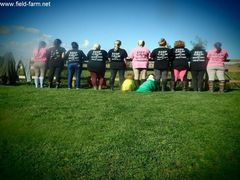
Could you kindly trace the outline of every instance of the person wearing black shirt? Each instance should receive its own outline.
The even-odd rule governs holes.
[[[203,78],[206,71],[207,61],[207,53],[204,49],[204,47],[200,44],[196,44],[193,49],[190,53],[191,55],[190,62],[190,66],[192,77],[192,86],[194,91],[202,91],[203,87]]]
[[[162,77],[162,86],[161,90],[164,91],[166,90],[166,88],[168,72],[170,64],[171,51],[170,49],[166,47],[167,42],[166,41],[163,37],[159,42],[159,48],[154,49],[151,54],[151,57],[154,61],[154,70],[156,82],[156,86],[157,90],[160,90],[160,80]]]
[[[183,77],[186,77],[186,74],[189,67],[188,62],[190,57],[190,53],[188,49],[186,48],[185,47],[185,43],[182,41],[180,40],[175,42],[174,47],[172,50],[173,60],[172,64],[174,76],[174,81],[172,82],[173,92],[175,89],[176,83],[178,79],[178,76],[180,76],[180,78],[183,92],[184,91],[186,91],[187,87],[187,82],[185,78]]]
[[[108,55],[106,51],[105,50],[101,50],[101,48],[100,44],[94,44],[93,50],[90,50],[87,55],[88,63],[88,70],[90,71],[91,77],[91,81],[94,89],[97,90],[97,80],[98,82],[98,89],[101,90],[103,86],[104,82],[104,79],[106,67],[106,62],[108,59]]]
[[[114,89],[114,85],[115,79],[117,72],[119,72],[119,78],[120,86],[121,86],[124,80],[124,76],[126,67],[126,63],[127,53],[125,50],[120,48],[121,44],[121,42],[120,40],[116,40],[114,43],[114,48],[110,50],[109,50],[108,54],[110,65],[110,70],[111,74],[110,79],[110,87],[112,91]]]
[[[65,48],[64,48],[60,46],[62,42],[61,41],[60,39],[55,39],[53,44],[54,46],[48,49],[47,56],[47,62],[49,69],[48,79],[49,83],[49,88],[53,87],[52,86],[54,74],[55,74],[56,78],[56,88],[59,88],[61,77],[61,72],[63,68],[64,64],[64,55],[66,51]]]
[[[66,54],[65,59],[67,60],[68,66],[68,88],[71,89],[72,87],[72,80],[74,72],[76,72],[76,89],[79,89],[80,87],[81,70],[83,61],[86,60],[87,57],[86,56],[83,52],[83,51],[78,49],[79,46],[78,45],[76,42],[72,42],[71,44],[72,46],[72,50],[69,50]]]

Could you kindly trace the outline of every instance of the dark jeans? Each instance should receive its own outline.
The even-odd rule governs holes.
[[[97,82],[99,82],[99,86],[101,86],[101,88],[104,84],[104,80],[105,72],[99,72],[101,73],[97,72],[90,72],[91,76],[91,80],[93,87],[97,87]]]
[[[72,80],[74,72],[76,72],[76,88],[79,88],[80,87],[81,71],[81,65],[78,63],[72,63],[68,64],[68,88],[71,88],[72,86]]]
[[[156,89],[159,90],[160,90],[160,81],[162,78],[162,91],[165,91],[166,89],[168,74],[168,70],[164,70],[154,69],[155,78],[156,82],[155,80],[156,84]]]
[[[125,69],[110,69],[111,74],[110,79],[110,86],[114,86],[115,79],[117,74],[118,71],[119,73],[119,81],[121,86],[124,80]]]
[[[51,65],[49,66],[49,70],[48,79],[49,83],[52,83],[53,81],[54,73],[56,77],[56,83],[60,83],[61,78],[61,74],[63,67],[58,65],[57,66],[53,65]]]
[[[164,81],[167,80],[168,76],[167,78],[168,74],[168,71],[166,70],[162,70],[154,69],[155,77],[156,81],[159,81],[160,82],[161,77],[163,82]]]
[[[198,70],[200,71],[191,71],[192,77],[192,86],[195,92],[196,91],[201,91],[203,88],[203,78],[206,71],[202,70]]]

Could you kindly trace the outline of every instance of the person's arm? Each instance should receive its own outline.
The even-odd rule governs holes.
[[[207,61],[209,61],[211,57],[211,50],[207,52]]]
[[[65,56],[66,50],[65,48],[62,48],[62,52],[63,51],[61,56],[63,60],[65,60]]]
[[[123,51],[124,55],[124,60],[123,58],[126,68],[127,66],[127,58],[128,56],[126,51],[124,49]]]
[[[108,55],[108,62],[111,63],[111,50],[109,50]]]
[[[69,56],[69,50],[64,57],[65,61],[67,61]]]
[[[80,59],[81,63],[82,65],[84,61],[85,62],[87,58],[87,57],[83,51],[81,49],[80,53],[81,51],[81,61]]]
[[[91,59],[92,50],[90,50],[87,55],[87,61],[90,61]]]
[[[148,51],[148,60],[152,60],[151,55],[151,51],[149,49]]]
[[[227,52],[226,51],[225,58],[225,62],[227,60],[228,56],[229,56]]]

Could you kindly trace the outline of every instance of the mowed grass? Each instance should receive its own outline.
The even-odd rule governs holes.
[[[62,89],[35,89],[34,86],[22,85],[17,87],[5,86],[0,86],[0,179],[240,179],[240,91],[237,90],[222,94],[205,92],[201,93],[187,92],[163,93],[157,92],[145,94],[129,93],[124,94],[117,90],[113,92],[109,90],[96,91],[89,89],[72,90]]]

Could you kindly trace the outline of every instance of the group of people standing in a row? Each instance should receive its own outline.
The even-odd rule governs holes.
[[[224,62],[228,56],[228,54],[225,50],[221,48],[222,44],[218,42],[214,44],[214,49],[206,52],[202,44],[196,44],[190,52],[186,47],[184,41],[176,41],[172,49],[167,48],[167,42],[163,37],[159,42],[159,47],[150,52],[150,50],[144,47],[146,43],[142,40],[138,40],[138,47],[134,48],[128,56],[126,51],[121,48],[121,41],[117,39],[114,43],[114,48],[108,51],[102,50],[100,44],[94,44],[93,49],[88,52],[87,56],[79,48],[77,42],[72,42],[72,49],[66,53],[65,48],[61,47],[61,39],[56,39],[53,44],[53,47],[47,49],[45,42],[41,41],[38,48],[34,50],[33,54],[35,77],[35,83],[36,87],[43,87],[43,83],[46,67],[49,67],[48,78],[48,86],[52,88],[54,75],[56,78],[56,88],[60,87],[61,73],[66,60],[68,67],[68,88],[72,89],[72,80],[74,72],[76,73],[76,88],[79,89],[83,62],[87,60],[87,66],[91,76],[91,83],[94,89],[102,89],[106,70],[106,62],[110,63],[110,87],[113,91],[116,74],[119,73],[119,79],[121,86],[125,78],[125,72],[127,65],[127,59],[132,60],[132,65],[134,77],[133,77],[136,90],[146,79],[147,71],[150,59],[154,61],[154,77],[156,90],[166,91],[168,76],[168,72],[171,72],[171,90],[174,91],[176,87],[176,83],[179,77],[184,91],[187,89],[187,72],[191,70],[192,80],[192,84],[194,91],[202,91],[203,87],[203,80],[205,72],[207,71],[209,79],[209,91],[213,91],[214,87],[215,73],[219,81],[220,92],[223,92],[225,83],[224,72]]]

